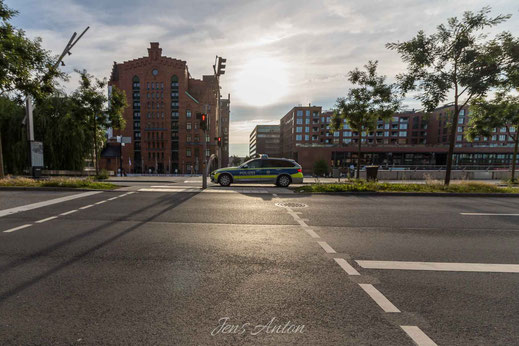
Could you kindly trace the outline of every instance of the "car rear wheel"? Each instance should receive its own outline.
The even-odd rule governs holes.
[[[230,186],[231,182],[231,178],[230,175],[226,174],[222,174],[219,178],[218,180],[220,185],[223,186]]]
[[[282,187],[287,187],[290,185],[291,181],[290,177],[286,175],[281,175],[277,180],[277,184],[275,185]]]

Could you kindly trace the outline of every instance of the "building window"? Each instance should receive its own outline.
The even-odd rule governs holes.
[[[140,88],[140,81],[138,76],[134,76],[133,79],[133,89],[135,90],[139,90]]]
[[[178,111],[172,111],[172,115],[171,113],[172,118],[179,118],[179,114]]]
[[[189,110],[186,111],[186,116],[187,118],[191,118],[191,111]]]
[[[299,118],[296,120],[297,125],[298,124],[303,124],[303,119]]]
[[[302,135],[296,135],[296,139],[297,141],[301,141],[302,139]]]
[[[305,141],[308,141],[309,139],[309,135],[305,135]]]
[[[400,137],[406,137],[407,135],[407,131],[400,131],[399,134]]]
[[[457,132],[463,132],[463,127],[458,126],[460,127],[457,128]]]
[[[302,117],[303,115],[303,111],[301,110],[297,110],[297,115],[298,117]]]
[[[499,141],[506,141],[506,135],[499,135]]]
[[[400,129],[403,130],[407,129],[408,127],[407,128],[407,123],[401,123],[399,126]]]
[[[192,141],[192,137],[191,134],[187,134],[186,139],[187,142],[191,142]]]
[[[176,87],[178,89],[179,84],[178,79],[179,78],[175,75],[173,75],[171,79],[171,86],[172,88]]]
[[[310,118],[306,118],[305,120],[305,124],[310,124]]]
[[[297,133],[301,133],[302,131],[302,127],[296,127],[296,131]]]
[[[190,126],[192,125],[191,122],[187,122],[186,126],[188,126],[186,128],[188,129],[186,130],[191,130],[192,127]]]
[[[305,128],[305,132],[310,132],[310,129],[307,125]]]
[[[462,135],[457,135],[456,138],[457,141],[462,141]]]
[[[211,154],[210,149],[206,149],[206,157],[210,157]]]
[[[186,157],[191,157],[191,149],[187,148],[189,149],[186,149]]]
[[[310,116],[310,110],[306,110],[306,116]]]

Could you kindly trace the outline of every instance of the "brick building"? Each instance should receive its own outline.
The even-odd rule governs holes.
[[[257,125],[251,133],[249,140],[249,156],[252,157],[256,156],[258,154],[266,154],[270,157],[281,157],[280,136],[280,125]]]
[[[422,167],[446,164],[449,138],[447,119],[454,107],[447,106],[439,108],[430,114],[412,111],[397,113],[388,121],[379,120],[375,131],[362,133],[362,164],[376,164],[390,166]],[[342,130],[333,132],[330,129],[332,112],[322,112],[320,107],[311,106],[307,107],[295,107],[280,120],[283,157],[292,158],[301,164],[306,174],[311,173],[314,162],[324,158],[331,165],[345,167],[356,163],[357,153],[358,133],[351,130],[345,121]],[[457,125],[454,164],[462,166],[501,167],[510,165],[513,151],[513,142],[506,134],[506,129],[495,129],[490,137],[476,138],[474,142],[469,142],[464,135],[469,121],[469,109],[463,109]]]
[[[109,93],[113,85],[125,91],[129,107],[125,111],[126,128],[122,131],[114,131],[114,136],[120,135],[131,138],[131,142],[122,148],[122,160],[123,168],[126,172],[183,173],[201,173],[203,157],[218,153],[216,109],[217,102],[216,97],[217,83],[213,75],[205,76],[200,79],[191,78],[186,61],[163,56],[159,43],[152,42],[148,52],[148,56],[120,63],[114,63],[109,83]],[[230,99],[221,100],[221,119],[222,131],[227,139],[222,142],[222,164],[227,165],[228,159],[229,110]],[[209,121],[207,136],[203,139],[203,131],[199,129],[199,122],[196,118],[196,113],[207,113]],[[203,153],[203,143],[204,139],[207,143],[207,151]]]

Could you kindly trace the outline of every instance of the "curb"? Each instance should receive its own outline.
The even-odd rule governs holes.
[[[419,197],[498,197],[515,198],[519,198],[519,193],[450,193],[440,192],[436,193],[416,192],[304,192],[294,191],[294,194],[305,195],[342,195],[349,196],[347,195],[360,196],[396,196]]]
[[[109,190],[97,189],[78,188],[64,187],[20,187],[16,186],[8,187],[2,186],[4,187],[0,187],[0,191],[66,191],[64,192],[71,191],[92,191],[115,192],[120,192],[119,189],[124,187],[123,186],[117,187],[119,188]]]

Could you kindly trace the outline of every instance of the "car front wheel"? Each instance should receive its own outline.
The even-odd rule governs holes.
[[[219,184],[222,186],[229,186],[231,183],[231,178],[228,174],[224,174],[219,177]]]
[[[277,181],[277,185],[281,187],[287,187],[289,186],[291,182],[290,177],[286,175],[283,175],[279,177]]]

